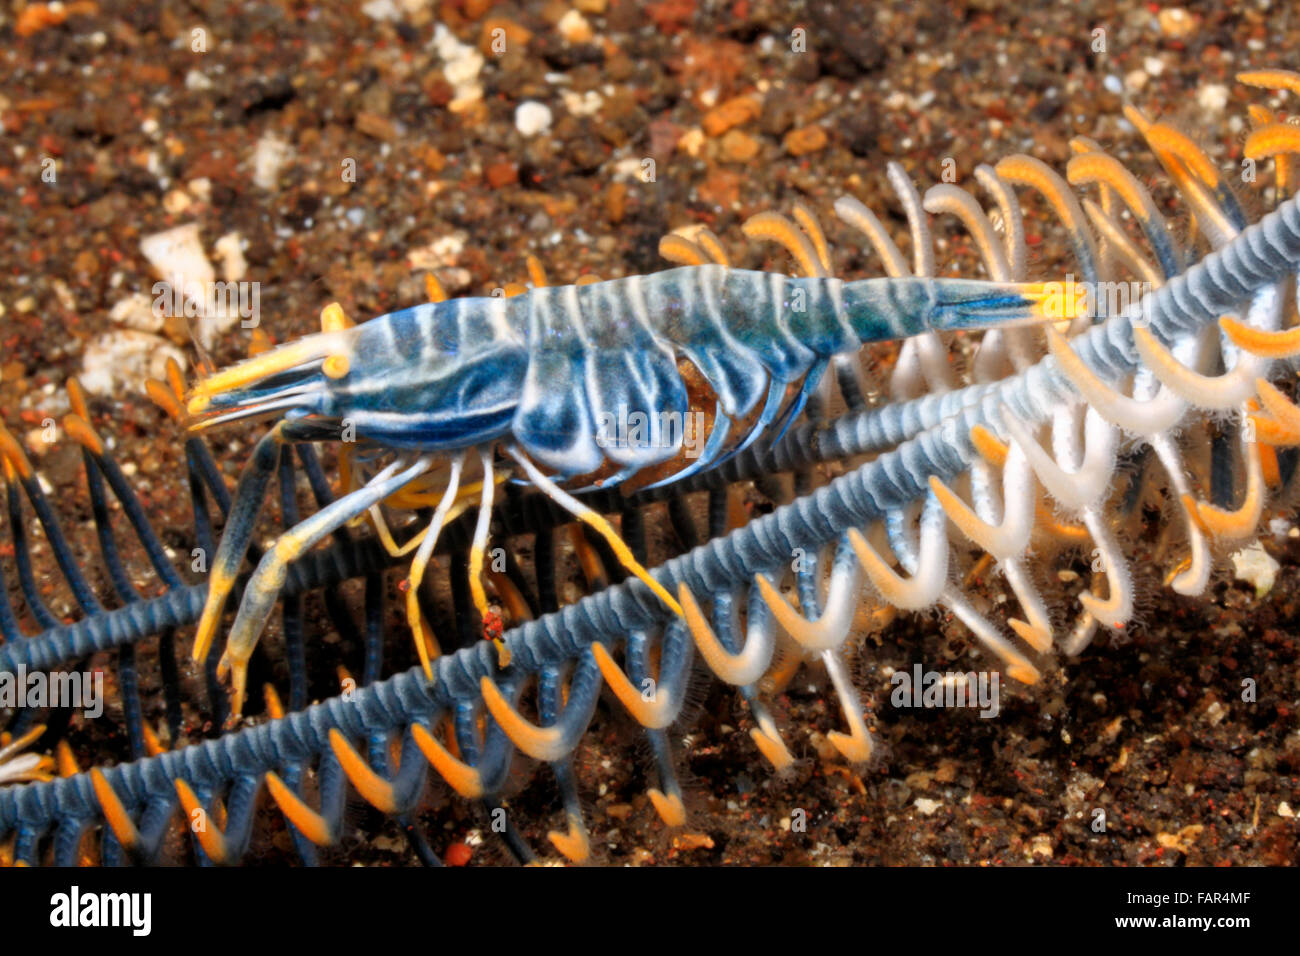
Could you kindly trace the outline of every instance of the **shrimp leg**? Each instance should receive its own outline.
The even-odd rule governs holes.
[[[391,463],[363,487],[333,502],[279,537],[272,548],[264,554],[247,586],[218,667],[219,678],[230,672],[232,684],[232,714],[241,714],[246,689],[247,663],[286,580],[288,565],[353,517],[364,512],[374,503],[395,492],[428,470],[434,459],[433,455],[425,455],[405,467],[401,461]]]
[[[590,526],[605,538],[622,565],[649,587],[656,596],[679,617],[684,616],[681,606],[661,584],[653,578],[640,562],[636,560],[631,551],[604,516],[578,501],[549,479],[515,446],[508,446],[506,450],[523,468],[531,483],[572,515]]]
[[[453,459],[446,489],[424,534],[410,570],[406,598],[407,616],[421,664],[428,679],[433,680],[429,651],[426,645],[424,621],[418,599],[418,590],[438,537],[450,510],[457,498],[464,457],[462,453]]]
[[[282,445],[337,437],[336,431],[314,424],[281,420],[259,440],[240,477],[226,525],[209,573],[209,584],[205,606],[198,625],[191,657],[198,664],[206,660],[224,608],[248,549],[263,504],[270,479],[278,468]]]
[[[475,531],[471,544],[468,571],[472,600],[484,624],[489,620],[490,607],[481,581],[492,513],[495,487],[495,480],[492,448],[488,446],[480,449],[480,457],[483,471],[482,488]],[[497,650],[499,667],[504,670],[510,663],[511,653],[500,637],[494,637],[493,642]]]

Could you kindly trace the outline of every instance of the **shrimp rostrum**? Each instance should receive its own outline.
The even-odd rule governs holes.
[[[480,508],[469,561],[471,595],[481,614],[488,608],[481,577],[495,485],[508,477],[531,484],[607,538],[619,560],[677,614],[681,607],[639,564],[604,517],[567,492],[597,485],[627,487],[649,472],[660,485],[716,464],[764,432],[783,427],[798,415],[830,363],[867,343],[937,331],[985,329],[1061,318],[1061,288],[1049,285],[919,277],[843,281],[820,274],[798,277],[734,268],[715,262],[590,284],[532,288],[521,295],[436,300],[353,326],[336,304],[322,312],[322,330],[216,372],[198,382],[187,399],[195,430],[255,417],[278,419],[247,461],[210,573],[209,591],[194,645],[194,660],[205,660],[251,539],[283,443],[343,441],[341,460],[358,479],[354,488],[277,538],[249,579],[218,668],[231,677],[235,713],[244,699],[247,663],[284,583],[289,562],[344,525],[370,512],[394,554],[414,550],[406,612],[427,674],[430,653],[415,593],[442,526],[475,503]],[[429,525],[397,551],[382,523],[380,506],[435,509]],[[683,456],[684,423],[700,393],[707,394],[711,426],[694,458]],[[624,429],[629,418],[645,428]]]

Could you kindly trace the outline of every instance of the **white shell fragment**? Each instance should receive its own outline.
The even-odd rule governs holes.
[[[1232,555],[1232,560],[1235,578],[1253,585],[1258,599],[1268,594],[1274,586],[1280,565],[1262,546],[1258,539]]]
[[[197,223],[191,223],[145,237],[141,243],[141,250],[152,266],[158,279],[150,289],[153,310],[160,318],[169,315],[186,317],[200,345],[205,349],[211,348],[218,337],[245,319],[255,325],[259,295],[256,283],[233,282],[233,276],[242,275],[246,268],[237,237],[227,236],[217,245],[228,281],[217,282],[215,269],[204,250]]]

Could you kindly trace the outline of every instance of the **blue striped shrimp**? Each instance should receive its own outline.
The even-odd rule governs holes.
[[[731,268],[713,234],[702,234],[699,244],[671,235],[660,247],[666,258],[691,263],[648,276],[527,290],[525,294],[432,301],[353,326],[336,303],[322,312],[322,331],[213,373],[195,386],[186,400],[194,431],[251,418],[279,419],[257,446],[240,479],[235,502],[210,573],[209,594],[194,646],[194,660],[205,660],[284,443],[342,439],[357,487],[281,536],[261,560],[241,601],[218,671],[231,677],[235,714],[243,702],[247,663],[283,584],[288,563],[349,521],[370,514],[390,552],[415,550],[406,611],[426,673],[432,652],[415,594],[442,526],[477,500],[479,512],[469,560],[471,596],[481,616],[490,608],[481,579],[495,485],[508,477],[530,483],[604,537],[625,567],[678,615],[682,607],[641,566],[604,517],[559,486],[626,486],[641,470],[657,468],[655,485],[679,480],[736,453],[766,431],[783,428],[801,412],[829,365],[869,343],[938,331],[979,330],[1074,318],[1072,289],[1056,285],[900,276],[849,281],[830,277],[825,240],[810,215],[800,209],[801,233],[785,218],[763,213],[746,225],[748,235],[779,240],[794,254],[806,276]],[[696,460],[683,456],[685,424],[692,403],[684,370],[708,385],[714,423]],[[384,525],[380,504],[406,508],[437,506],[428,526],[399,549]],[[618,424],[637,417],[645,433],[630,442]],[[494,461],[498,446],[518,468],[499,472]],[[510,663],[501,643],[501,667]]]

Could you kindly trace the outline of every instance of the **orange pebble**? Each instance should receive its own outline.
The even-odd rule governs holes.
[[[454,843],[448,846],[444,854],[444,862],[450,866],[465,866],[469,863],[472,856],[472,851],[470,847],[463,843]]]

